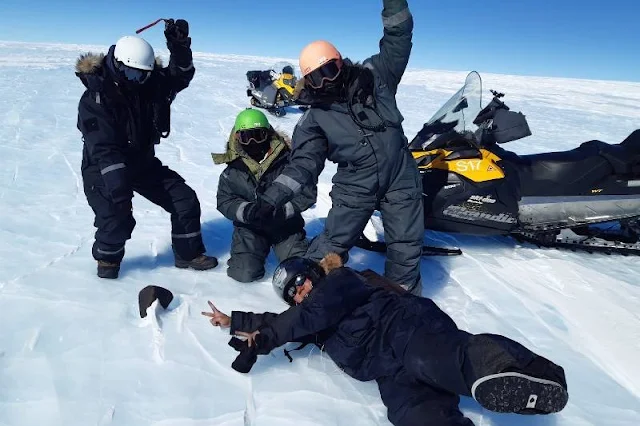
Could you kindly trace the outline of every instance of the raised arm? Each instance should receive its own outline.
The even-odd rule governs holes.
[[[189,36],[189,26],[186,20],[178,19],[177,21],[169,20],[166,24],[164,32],[167,40],[167,46],[170,52],[170,59],[168,69],[168,74],[172,88],[176,93],[188,87],[195,74],[195,69],[193,65],[191,46],[191,39]]]
[[[412,47],[413,19],[406,0],[383,0],[384,8],[382,12],[382,18],[384,29],[383,36],[379,44],[381,51],[365,61],[365,63],[370,62],[381,77],[395,91],[400,82],[408,63]]]

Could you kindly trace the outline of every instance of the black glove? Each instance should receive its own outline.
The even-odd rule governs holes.
[[[235,350],[239,352],[242,351],[243,348],[247,346],[246,341],[245,341],[234,336],[235,337],[232,337],[228,343],[229,347],[230,346]]]
[[[280,208],[273,211],[273,220],[275,224],[280,225],[284,223],[287,219],[286,214],[286,210],[284,206]]]
[[[175,21],[172,19],[168,19],[165,24],[165,28],[164,32],[169,50],[172,50],[172,47],[176,45],[183,45],[189,48],[191,43],[191,39],[189,36],[189,26],[187,21],[182,19]]]
[[[256,343],[249,348],[247,341],[243,341],[235,337],[234,337],[229,341],[229,345],[240,352],[232,364],[232,368],[237,371],[243,373],[248,373],[251,369],[257,360],[258,351]]]
[[[191,39],[189,36],[189,26],[187,21],[182,19],[175,21],[172,19],[168,19],[165,24],[165,29],[164,33],[167,41],[167,46],[170,52],[175,59],[177,64],[182,67],[186,67],[190,65],[192,61],[192,53],[190,48],[191,44]]]
[[[249,203],[245,209],[244,214],[244,221],[249,224],[254,226],[263,227],[268,224],[269,221],[273,219],[274,211],[275,210],[274,206],[266,202],[260,198],[255,202]]]

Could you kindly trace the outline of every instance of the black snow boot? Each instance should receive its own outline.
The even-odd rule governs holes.
[[[472,385],[472,395],[483,407],[489,410],[498,412],[524,414],[547,414],[561,411],[568,402],[568,395],[565,377],[562,368],[539,356],[523,369],[508,369],[500,373],[486,376],[479,379]]]
[[[203,254],[198,256],[192,260],[188,261],[181,259],[176,253],[175,258],[175,266],[183,269],[190,268],[196,270],[207,270],[215,268],[219,264],[216,258],[212,256],[208,256]]]
[[[117,279],[119,274],[120,267],[120,263],[114,263],[100,260],[98,261],[97,272],[98,277],[102,278],[111,279]]]

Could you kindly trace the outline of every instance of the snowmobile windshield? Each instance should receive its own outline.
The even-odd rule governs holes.
[[[482,108],[482,83],[480,75],[474,71],[467,75],[464,85],[433,115],[431,119],[427,121],[426,125],[443,125],[461,133],[465,132],[474,132],[478,127],[472,123]]]
[[[281,62],[277,62],[270,68],[273,70],[278,74],[287,74],[292,75],[292,76],[297,78],[296,68],[291,63],[284,61],[279,61]]]

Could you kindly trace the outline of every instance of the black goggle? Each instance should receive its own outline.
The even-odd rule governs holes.
[[[148,70],[142,70],[130,67],[126,65],[122,62],[118,61],[117,64],[118,69],[120,72],[128,81],[143,84],[147,81],[150,76],[152,71]]]
[[[237,138],[241,145],[248,145],[252,143],[261,144],[267,141],[269,136],[269,130],[265,128],[257,128],[255,129],[250,129],[240,130],[236,132]]]
[[[306,81],[311,88],[317,89],[321,88],[325,81],[329,81],[331,82],[337,79],[341,71],[341,67],[336,59],[326,63],[305,76]]]

